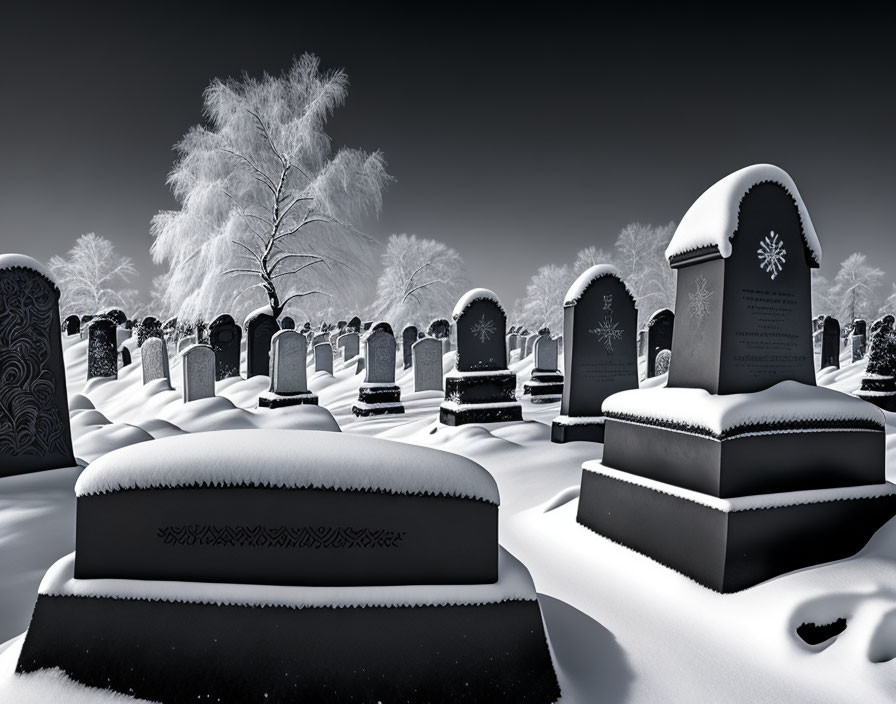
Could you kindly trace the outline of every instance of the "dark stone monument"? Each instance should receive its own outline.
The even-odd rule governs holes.
[[[656,367],[656,356],[662,350],[672,348],[675,316],[670,309],[662,309],[652,314],[647,323],[647,370],[646,374],[648,378],[657,376]]]
[[[105,318],[98,318],[91,321],[88,327],[88,352],[87,379],[98,378],[117,378],[117,354],[116,327],[113,321]]]
[[[119,309],[111,309],[103,313],[105,317],[111,320],[118,326],[123,326],[128,319],[125,313]]]
[[[279,330],[276,319],[263,309],[251,314],[247,317],[244,325],[247,337],[247,378],[259,375],[270,375],[270,349],[272,336]]]
[[[132,363],[132,358],[131,353],[129,348],[124,345],[119,346],[119,353],[121,364],[121,368],[128,366]]]
[[[866,350],[866,321],[862,319],[856,319],[853,324],[853,328],[850,335],[852,350],[852,361],[857,362],[865,356]]]
[[[534,354],[534,366],[529,381],[524,384],[524,394],[530,395],[532,403],[547,403],[561,400],[565,378],[558,368],[558,341],[552,338],[548,329],[540,333],[533,346]]]
[[[293,318],[289,316],[284,316],[280,322],[280,326],[281,330],[294,330],[296,326],[295,322]]]
[[[385,323],[377,323],[364,338],[366,366],[364,383],[360,386],[358,400],[351,410],[356,416],[363,417],[372,415],[395,414],[404,413],[404,407],[401,402],[400,388],[395,383],[396,343],[390,327]]]
[[[573,441],[604,442],[604,419],[601,409],[603,401],[609,396],[620,391],[638,388],[636,337],[638,315],[634,299],[615,268],[607,265],[596,265],[580,275],[566,294],[564,306],[564,363],[565,381],[559,416],[552,423],[551,441],[561,443]]]
[[[840,392],[815,386],[810,319],[810,268],[820,264],[821,250],[811,221],[791,177],[773,165],[757,165],[732,174],[703,194],[682,219],[665,254],[678,270],[676,317],[668,386],[628,390],[604,399],[605,436],[602,460],[584,464],[577,520],[588,528],[656,560],[719,592],[735,592],[789,571],[844,558],[858,552],[875,532],[896,513],[896,489],[885,478],[885,419],[878,409]]]
[[[81,325],[79,317],[76,315],[69,315],[64,322],[64,327],[66,335],[72,335],[79,334]]]
[[[24,255],[0,254],[0,386],[0,477],[74,466],[58,305],[60,292],[48,271],[36,261]]]
[[[409,325],[404,328],[402,332],[402,341],[403,363],[404,369],[408,369],[413,365],[412,348],[413,344],[417,341],[418,329],[415,325]]]
[[[136,329],[138,347],[142,347],[143,343],[150,337],[159,337],[164,341],[165,338],[160,321],[156,318],[152,316],[148,316],[143,319]]]
[[[451,324],[447,319],[435,319],[430,324],[427,330],[427,334],[438,339],[443,339],[448,338],[450,334]]]
[[[834,367],[839,369],[840,365],[840,325],[838,320],[830,316],[826,316],[823,323],[823,333],[820,368]]]
[[[217,317],[212,321],[209,327],[209,344],[215,352],[215,375],[216,381],[240,376],[241,343],[242,331],[230,315],[225,314]]]
[[[359,317],[356,316],[351,318],[348,322],[347,327],[352,329],[354,331],[360,333],[362,323]]]
[[[896,333],[893,328],[895,323],[893,315],[887,315],[873,323],[870,330],[871,334],[867,365],[860,390],[855,392],[856,396],[887,411],[896,411]]]
[[[446,377],[445,400],[440,407],[440,422],[453,426],[475,423],[514,421],[522,419],[522,409],[516,398],[516,374],[507,369],[506,336],[506,315],[495,294],[487,289],[472,289],[459,300],[454,310],[457,335],[456,369]],[[438,325],[439,320],[430,325],[430,331],[446,335],[450,327]]]

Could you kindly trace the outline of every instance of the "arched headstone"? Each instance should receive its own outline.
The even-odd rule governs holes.
[[[247,368],[246,379],[259,375],[270,375],[270,347],[272,338],[279,328],[276,319],[268,312],[270,308],[262,308],[249,315],[246,319],[244,326],[247,338]]]
[[[88,328],[88,351],[87,378],[117,378],[117,352],[116,327],[113,321],[105,318],[98,318],[91,321]]]
[[[242,331],[230,315],[223,314],[215,318],[209,326],[209,344],[215,352],[216,364],[215,376],[217,381],[240,376],[240,363]]]
[[[307,387],[306,361],[307,355],[307,337],[293,329],[285,329],[273,334],[271,349],[271,384],[269,390],[259,397],[258,406],[263,407],[276,408],[297,405],[318,403],[318,397],[310,392]]]
[[[404,413],[404,408],[401,402],[400,389],[395,383],[396,342],[390,326],[385,323],[377,323],[364,338],[366,363],[365,372],[365,380],[359,389],[358,401],[353,405],[352,412],[357,416],[364,417],[372,415],[395,414]]]

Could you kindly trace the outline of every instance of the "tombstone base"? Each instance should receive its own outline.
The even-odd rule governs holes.
[[[598,461],[584,463],[577,518],[578,522],[605,537],[649,557],[716,591],[727,593],[742,590],[786,572],[848,557],[863,548],[872,535],[896,514],[896,487],[888,483],[846,488],[782,493],[724,500],[608,468]]]
[[[452,372],[445,377],[445,399],[464,405],[504,403],[515,401],[517,377],[515,373],[507,370],[482,372]]]
[[[318,405],[318,399],[317,395],[310,392],[306,392],[292,395],[284,395],[271,392],[264,392],[259,396],[258,403],[258,407],[271,408],[273,409],[298,405],[305,405],[307,404]]]
[[[601,417],[579,417],[559,416],[552,421],[551,441],[560,444],[577,441],[603,443],[604,439],[605,419]]]
[[[492,423],[518,421],[522,421],[522,409],[520,404],[516,402],[472,404],[459,404],[449,401],[440,405],[439,422],[449,426],[458,426],[471,423]]]
[[[365,417],[373,415],[396,414],[404,414],[404,408],[401,402],[401,395],[400,388],[394,384],[368,384],[360,386],[358,401],[352,406],[352,413],[359,417]]]
[[[563,375],[559,373],[549,373],[533,372],[531,379],[523,385],[523,394],[531,396],[531,403],[549,403],[559,400],[563,393],[564,381]]]

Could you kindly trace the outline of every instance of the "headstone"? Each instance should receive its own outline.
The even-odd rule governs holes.
[[[79,317],[76,315],[70,315],[65,320],[63,325],[66,335],[72,335],[80,333],[80,329],[81,323]]]
[[[156,318],[152,316],[146,316],[137,327],[137,341],[138,347],[142,347],[146,339],[150,337],[159,337],[164,339],[164,335],[160,321]]]
[[[312,337],[311,344],[312,348],[325,343],[330,344],[329,334],[325,332],[316,334]]]
[[[195,334],[193,335],[189,335],[184,337],[178,341],[177,348],[178,353],[181,353],[192,345],[200,344]]]
[[[352,329],[356,332],[360,332],[362,323],[359,317],[357,316],[351,318],[348,322],[347,327]]]
[[[296,326],[295,321],[292,317],[286,316],[280,320],[280,328],[283,330],[294,330]]]
[[[0,254],[0,476],[5,476],[74,466],[58,303],[60,292],[50,274],[36,261],[24,255]]]
[[[119,309],[110,309],[104,313],[104,316],[111,320],[118,326],[123,326],[128,319],[125,313]]]
[[[667,309],[657,310],[647,321],[647,366],[646,377],[650,378],[658,375],[656,368],[656,356],[662,350],[667,349],[671,350],[673,343],[673,335],[675,316],[671,310]]]
[[[100,318],[90,322],[88,329],[88,355],[87,378],[117,378],[117,359],[116,326],[110,319]]]
[[[438,339],[445,339],[449,337],[450,333],[451,325],[449,321],[445,319],[435,319],[430,324],[427,331],[428,334]]]
[[[413,344],[416,342],[418,331],[417,327],[413,325],[409,325],[404,328],[402,332],[402,342],[403,362],[404,370],[409,368],[413,365],[412,348]]]
[[[354,332],[348,332],[341,335],[337,339],[337,346],[341,351],[343,360],[347,362],[357,357],[360,351],[360,337],[358,333]]]
[[[830,316],[826,316],[823,323],[822,333],[823,335],[820,366],[820,370],[829,367],[840,368],[840,325],[837,319]]]
[[[413,343],[412,348],[415,388],[415,392],[432,390],[443,392],[443,358],[441,342],[431,337],[425,337]]]
[[[896,333],[894,329],[896,321],[892,315],[886,315],[874,322],[870,329],[870,343],[868,351],[868,359],[860,390],[854,392],[856,396],[887,411],[896,411]]]
[[[866,321],[862,319],[858,319],[854,321],[852,333],[851,334],[852,354],[852,361],[857,362],[865,356],[866,350],[866,336],[867,330],[866,325]]]
[[[276,408],[297,405],[318,403],[318,398],[308,390],[306,374],[307,340],[305,336],[293,329],[285,329],[278,332],[273,336],[271,349],[272,363],[271,387],[259,397],[258,406],[263,407]]]
[[[215,377],[217,381],[233,377],[238,377],[240,373],[240,364],[242,331],[230,315],[223,314],[213,320],[209,327],[209,343],[215,353],[216,362],[215,367]]]
[[[534,365],[530,380],[524,384],[524,394],[530,395],[532,403],[548,403],[561,400],[564,383],[563,375],[558,368],[558,341],[550,337],[550,332],[546,330],[538,336],[533,345]]]
[[[141,349],[143,382],[144,385],[157,379],[164,379],[170,387],[169,361],[167,347],[160,338],[153,337],[147,339]]]
[[[655,375],[660,376],[664,374],[667,374],[671,363],[671,350],[667,349],[663,349],[657,353],[655,361]]]
[[[332,375],[333,373],[333,352],[332,347],[329,342],[321,342],[313,346],[314,360],[314,372],[324,371]]]
[[[275,318],[267,312],[257,311],[248,316],[245,322],[245,327],[247,338],[247,378],[259,375],[269,375],[269,360],[271,340],[279,328]]]
[[[390,326],[385,323],[377,323],[364,338],[366,366],[365,380],[359,389],[358,401],[352,406],[352,411],[356,416],[363,417],[374,415],[405,413],[400,397],[400,388],[395,384],[396,342]]]
[[[127,346],[123,345],[119,349],[119,353],[121,364],[121,368],[128,366],[132,363],[132,358],[130,349]]]
[[[373,325],[373,321],[367,321],[362,323],[362,330],[366,332],[370,330],[371,326]]]
[[[638,388],[638,376],[636,338],[638,315],[634,299],[615,268],[605,265],[595,265],[579,276],[566,294],[564,306],[564,385],[559,416],[552,423],[552,441],[560,443],[575,441],[603,442],[605,421],[601,409],[603,401],[609,396],[623,390]]]
[[[185,403],[215,396],[215,355],[213,349],[207,345],[196,344],[188,348],[182,353],[183,383],[183,399]]]
[[[506,336],[506,315],[495,294],[487,289],[473,289],[460,298],[454,310],[457,338],[457,346],[455,370],[446,377],[445,400],[440,407],[440,422],[454,426],[468,423],[513,421],[522,419],[521,405],[516,401],[516,375],[507,369]],[[436,328],[435,321],[430,330],[447,333],[447,327]]]

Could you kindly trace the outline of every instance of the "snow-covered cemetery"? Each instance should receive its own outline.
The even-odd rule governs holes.
[[[844,236],[812,222],[820,198],[789,164],[721,162],[712,179],[687,184],[697,196],[681,202],[672,222],[629,224],[576,245],[577,255],[519,272],[521,296],[506,301],[500,280],[468,265],[478,252],[418,234],[370,234],[396,179],[383,151],[344,146],[329,133],[331,117],[348,105],[348,74],[300,52],[284,70],[208,81],[194,123],[168,155],[171,206],[146,221],[145,256],[157,272],[139,289],[139,265],[109,232],[58,234],[52,257],[0,240],[0,702],[94,704],[219,702],[436,703],[896,702],[896,286],[872,252],[823,260],[826,245]]]

